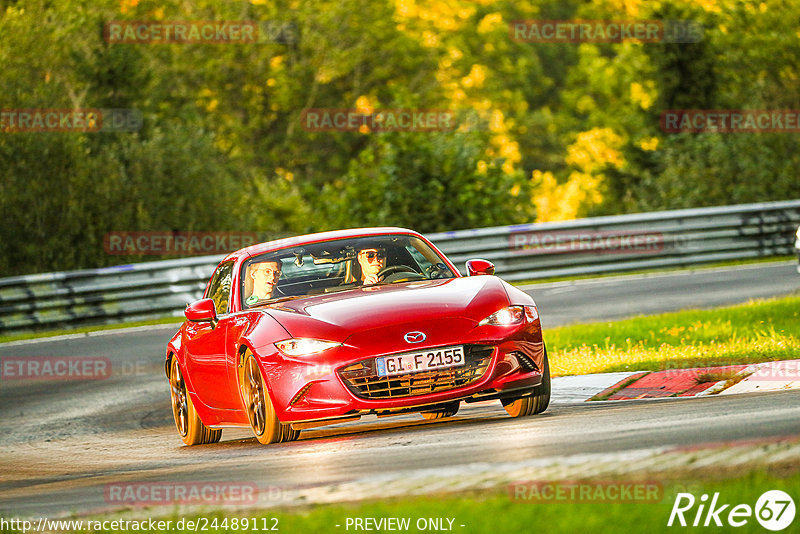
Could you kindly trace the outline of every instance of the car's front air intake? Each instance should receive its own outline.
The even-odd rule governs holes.
[[[339,372],[345,384],[356,396],[368,399],[383,399],[423,395],[462,387],[480,379],[489,367],[494,347],[486,345],[464,345],[465,365],[457,367],[449,367],[404,374],[397,376],[378,376],[376,358],[369,358],[343,368]]]

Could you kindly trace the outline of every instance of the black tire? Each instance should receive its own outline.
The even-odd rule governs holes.
[[[550,402],[551,386],[551,382],[548,357],[545,349],[543,365],[542,381],[540,385],[533,388],[531,394],[522,398],[510,399],[504,399],[501,401],[508,414],[512,417],[522,417],[541,413],[546,410]]]
[[[441,419],[454,416],[458,412],[460,405],[460,401],[455,401],[448,404],[446,408],[441,409],[433,411],[422,412],[422,416],[427,420],[434,420]]]
[[[205,426],[200,419],[186,390],[183,374],[178,363],[177,358],[173,356],[170,363],[170,373],[169,377],[173,415],[177,430],[183,441],[187,446],[216,443],[221,439],[222,429],[211,429]]]
[[[247,349],[240,362],[239,367],[239,388],[244,409],[256,438],[261,444],[267,444],[294,441],[299,437],[300,431],[292,428],[290,424],[281,423],[276,415],[269,395],[266,389],[260,367],[252,353]]]

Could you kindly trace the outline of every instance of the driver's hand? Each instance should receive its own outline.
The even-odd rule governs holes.
[[[366,276],[364,280],[364,285],[371,285],[375,284],[379,282],[377,275],[373,274]]]

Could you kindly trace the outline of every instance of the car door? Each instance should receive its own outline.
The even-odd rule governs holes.
[[[231,293],[234,275],[234,260],[220,265],[212,277],[204,297],[214,300],[218,321],[215,326],[208,322],[189,322],[186,327],[186,357],[185,368],[195,392],[203,403],[215,409],[234,410],[241,407],[235,385],[231,383],[226,352],[228,333],[233,317],[229,315]]]

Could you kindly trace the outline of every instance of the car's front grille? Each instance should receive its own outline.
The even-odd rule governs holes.
[[[438,369],[389,377],[378,376],[374,357],[350,365],[339,371],[348,388],[358,397],[370,399],[381,399],[416,396],[458,388],[469,384],[481,378],[489,367],[494,347],[485,345],[465,345],[465,366]]]

